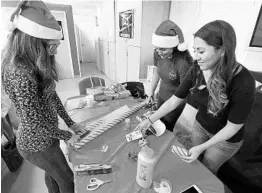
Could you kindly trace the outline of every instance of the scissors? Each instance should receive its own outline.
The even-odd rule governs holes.
[[[109,183],[113,181],[111,180],[109,180],[103,181],[96,178],[91,178],[90,180],[90,184],[88,184],[86,188],[87,190],[91,190],[92,191],[97,189],[102,185],[106,183]]]

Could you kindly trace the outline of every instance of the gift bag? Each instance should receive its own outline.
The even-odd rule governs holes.
[[[7,166],[11,172],[15,172],[22,164],[23,160],[22,156],[20,155],[16,147],[15,139],[14,137],[13,141],[8,140],[8,142],[4,144],[1,144],[1,155]]]
[[[121,84],[124,85],[126,89],[130,91],[132,96],[136,98],[140,98],[144,99],[148,96],[146,96],[144,86],[142,82],[125,82]]]
[[[1,145],[1,154],[2,158],[5,162],[8,168],[11,172],[15,172],[22,164],[23,160],[22,156],[20,155],[16,147],[16,142],[11,123],[8,120],[10,119],[7,119],[6,123],[4,118],[2,118],[1,127],[2,133],[1,138],[2,136]]]

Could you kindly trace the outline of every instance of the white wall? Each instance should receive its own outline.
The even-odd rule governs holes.
[[[213,1],[207,1],[203,0],[195,1],[177,1],[173,0],[171,4],[170,19],[179,25],[182,29],[184,33],[186,39],[189,45],[189,49],[192,54],[193,39],[193,35],[200,27],[209,22],[217,19],[224,20],[230,23],[234,28],[236,32],[237,38],[237,47],[236,52],[237,60],[249,69],[254,70],[262,71],[262,52],[251,52],[246,50],[246,43],[248,36],[250,28],[250,21],[255,17],[254,13],[254,9],[260,8],[261,3],[255,3],[255,0],[245,1],[233,1],[229,0]]]
[[[197,25],[198,17],[198,13],[199,1],[172,1],[171,3],[169,19],[173,21],[180,27],[183,32],[186,43],[187,42],[189,50],[192,54],[193,53],[192,49],[193,45],[193,34],[198,27]]]
[[[1,29],[2,27],[1,32],[1,41],[0,45],[1,49],[2,50],[4,46],[7,41],[7,37],[8,33],[6,30],[7,25],[8,21],[9,18],[10,20],[10,16],[14,9],[12,8],[6,7],[2,7],[0,8],[1,10],[1,26],[2,24]]]

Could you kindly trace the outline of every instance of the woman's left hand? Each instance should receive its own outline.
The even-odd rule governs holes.
[[[74,123],[70,128],[75,134],[80,135],[86,132],[86,131],[85,128],[84,130],[85,126],[78,123]]]
[[[188,156],[185,156],[181,157],[183,161],[188,162],[186,163],[190,163],[196,160],[199,156],[204,150],[202,147],[202,146],[199,145],[197,146],[192,147],[189,151]]]

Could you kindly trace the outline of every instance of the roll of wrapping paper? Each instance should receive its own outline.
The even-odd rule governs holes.
[[[147,104],[146,101],[144,101],[136,105],[126,112],[124,113],[119,117],[114,119],[100,128],[95,131],[90,133],[90,135],[88,135],[73,145],[74,148],[78,150],[79,149],[81,148],[89,142],[91,141],[103,133],[117,124],[122,121],[129,116],[135,112],[139,110]],[[91,129],[89,130],[96,129],[94,128],[103,123],[101,121],[103,118],[87,126],[87,128]]]

